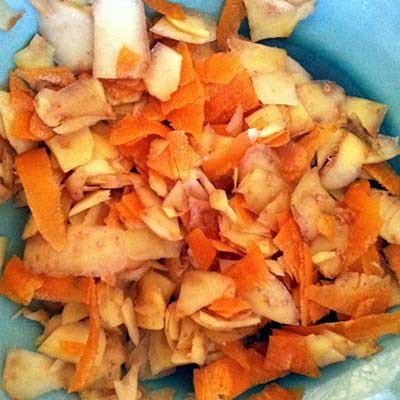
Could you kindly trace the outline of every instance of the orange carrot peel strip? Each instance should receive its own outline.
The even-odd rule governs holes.
[[[246,10],[244,5],[243,0],[226,0],[221,15],[217,29],[217,38],[218,46],[222,49],[227,49],[227,42],[230,37],[236,36],[239,29],[242,21],[246,15]]]
[[[343,314],[355,317],[359,317],[370,314],[378,314],[386,311],[389,305],[390,299],[390,284],[388,280],[382,280],[382,282],[371,287],[361,285],[358,287],[350,287],[337,283],[326,285],[312,285],[307,288],[307,294],[308,298],[323,306]]]
[[[244,71],[240,71],[236,77],[227,84],[223,85],[219,84],[208,84],[206,88],[207,98],[205,105],[205,118],[208,123],[214,124],[227,123],[231,118],[239,103],[243,108],[243,112],[245,113],[259,107],[259,101],[254,89],[251,79],[248,73]]]
[[[232,53],[224,52],[216,53],[213,54],[205,60],[201,62],[196,65],[196,70],[202,82],[209,83],[221,84],[225,85],[232,81],[238,73],[241,66],[239,57]]]
[[[184,86],[191,82],[197,78],[197,74],[194,68],[192,56],[187,44],[183,42],[179,42],[175,48],[175,49],[182,57],[181,71],[180,82],[180,86]]]
[[[193,377],[196,400],[208,400],[218,398],[232,399],[245,391],[251,387],[249,372],[244,369],[240,364],[228,357],[224,357],[202,368],[194,370],[194,375]]]
[[[114,145],[121,145],[129,143],[132,144],[152,134],[157,135],[162,137],[166,137],[170,131],[170,129],[158,121],[153,121],[141,116],[126,115],[123,119],[116,124],[112,129],[110,137],[110,143]]]
[[[229,319],[238,315],[244,312],[250,311],[251,307],[249,303],[241,298],[236,297],[232,298],[226,297],[221,297],[213,302],[208,308],[211,311],[220,316],[224,318]]]
[[[355,342],[379,338],[379,337],[391,334],[400,334],[400,312],[396,312],[386,314],[386,313],[367,316],[343,322],[327,323],[305,327],[298,327],[292,326],[283,328],[286,330],[306,336],[310,334],[322,334],[324,331],[329,330],[345,337],[350,340]]]
[[[269,337],[269,341],[264,366],[271,369],[280,369],[284,371],[290,371],[299,374],[315,378],[319,376],[319,370],[313,356],[308,349],[305,339],[299,335],[274,335]]]
[[[283,376],[287,374],[287,371],[283,371],[276,368],[268,369],[264,367],[265,360],[264,356],[253,348],[246,349],[241,342],[237,341],[227,343],[218,345],[218,348],[228,357],[232,359],[240,365],[249,375],[249,379],[252,385],[255,385],[273,380]]]
[[[0,280],[0,293],[17,303],[27,305],[32,301],[35,291],[39,289],[43,284],[43,279],[39,276],[34,274],[28,270],[17,256],[13,256],[8,262],[5,267],[3,275]]]
[[[258,286],[262,282],[269,276],[269,271],[266,265],[265,266],[264,256],[258,246],[254,245],[251,245],[245,257],[231,266],[224,274],[233,278],[236,284],[236,291],[238,295],[242,295],[251,289]]]
[[[249,136],[248,132],[244,132],[236,137],[226,146],[217,150],[208,157],[208,159],[203,162],[202,167],[207,176],[212,180],[224,175],[231,171],[234,167],[238,166],[247,151],[252,145],[252,141]]]
[[[286,389],[274,383],[267,386],[261,393],[251,397],[250,400],[301,400],[303,395],[303,389],[299,388],[294,388]]]
[[[278,234],[274,239],[275,244],[283,253],[285,263],[293,272],[297,281],[299,282],[300,290],[300,307],[301,321],[303,325],[307,325],[309,317],[307,309],[308,307],[308,301],[306,295],[307,287],[312,284],[313,268],[310,251],[307,245],[303,241],[300,230],[293,218],[294,217],[290,217],[283,224]]]
[[[371,164],[365,164],[362,169],[375,180],[392,194],[396,196],[400,196],[400,178],[392,168],[386,163],[382,162],[383,163]]]
[[[34,298],[40,300],[65,303],[74,302],[72,303],[89,304],[90,296],[90,279],[85,277],[65,277],[59,278],[40,275],[43,282],[42,286],[35,291]]]
[[[89,287],[89,336],[82,355],[77,365],[75,375],[73,376],[71,384],[68,391],[69,393],[81,390],[90,383],[90,380],[93,375],[93,371],[95,367],[95,363],[100,341],[100,322],[98,310],[96,290],[95,284],[93,279],[91,277]]]
[[[151,168],[156,172],[163,176],[173,179],[186,178],[193,168],[199,166],[201,161],[199,156],[190,145],[186,134],[181,131],[172,131],[168,136],[168,144],[161,154],[157,154],[153,158],[150,153],[147,166]]]
[[[48,242],[55,250],[60,251],[63,249],[66,243],[66,229],[65,218],[61,208],[61,189],[53,173],[50,160],[44,148],[40,148],[23,153],[16,157],[16,169],[24,189],[28,203],[39,231]]]
[[[185,15],[182,7],[178,4],[172,3],[166,0],[144,0],[145,3],[150,7],[159,13],[171,18],[178,19],[182,20],[185,19]]]
[[[376,242],[383,222],[380,213],[380,201],[378,197],[373,196],[368,181],[361,182],[352,184],[347,191],[345,195],[344,202],[355,215],[354,219],[349,228],[349,239],[347,248],[345,252],[345,256],[344,267],[349,266],[365,253],[370,246]]]
[[[41,140],[36,137],[31,133],[30,129],[30,125],[31,119],[33,114],[32,111],[21,110],[17,110],[13,121],[11,133],[13,137],[24,140],[32,140],[36,141]]]
[[[187,235],[186,240],[188,244],[192,254],[197,263],[202,270],[208,270],[211,266],[217,253],[217,252],[213,245],[211,240],[208,238],[206,236],[200,228],[196,228]]]
[[[171,111],[166,117],[166,118],[176,130],[182,130],[191,134],[195,137],[199,137],[202,133],[204,122],[204,102],[201,98],[197,102],[190,104],[178,109]]]

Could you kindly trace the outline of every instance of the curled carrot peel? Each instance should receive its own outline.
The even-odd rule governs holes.
[[[206,237],[202,230],[196,228],[189,233],[186,238],[188,244],[194,258],[197,262],[200,268],[204,270],[208,270],[211,266],[217,253],[217,252],[210,239]]]
[[[383,280],[381,284],[374,287],[362,287],[351,288],[343,286],[343,287],[338,284],[326,285],[312,285],[308,287],[306,293],[308,298],[323,306],[348,316],[359,317],[371,314],[378,314],[386,311],[389,305],[390,299],[390,283]]]
[[[43,284],[43,279],[39,276],[32,273],[24,266],[22,262],[17,256],[13,256],[8,262],[5,268],[3,275],[0,280],[0,294],[1,294],[20,304],[28,305],[34,297],[35,291],[39,289]]]
[[[182,108],[171,111],[166,117],[166,118],[176,130],[182,130],[187,132],[191,134],[195,137],[199,137],[202,133],[204,121],[204,103],[201,99],[197,102],[192,104],[188,104]]]
[[[221,297],[213,302],[208,308],[209,310],[222,317],[228,319],[233,317],[244,312],[252,310],[250,304],[246,301],[240,298],[236,297],[232,298],[226,297]]]
[[[251,367],[249,357],[249,352],[240,341],[234,341],[232,342],[219,344],[218,348],[228,357],[232,359],[238,363],[241,367],[249,371]]]
[[[328,323],[305,327],[294,327],[296,326],[285,327],[284,330],[291,331],[302,335],[317,334],[322,334],[324,331],[329,330],[345,337],[350,340],[355,342],[360,341],[379,338],[379,337],[391,334],[400,334],[400,312],[387,314],[385,313],[367,316],[342,322]]]
[[[239,29],[242,21],[246,15],[246,10],[244,5],[243,0],[226,0],[223,8],[219,22],[217,28],[217,39],[218,45],[221,49],[225,49],[228,47],[227,44],[228,39],[233,36],[236,36]]]
[[[291,334],[293,335],[270,335],[265,362],[265,368],[278,369],[285,371],[289,371],[314,378],[319,376],[319,370],[313,357],[308,348],[304,338],[299,335]]]
[[[147,165],[162,176],[173,179],[183,178],[187,177],[191,170],[198,165],[200,161],[199,156],[190,145],[186,134],[181,131],[172,131],[168,137],[168,144],[165,149],[161,153],[154,156],[154,157],[150,154]]]
[[[380,264],[380,257],[379,253],[375,244],[372,244],[367,250],[360,258],[349,267],[349,271],[364,273],[368,275],[375,275],[383,277],[385,273],[384,270]]]
[[[131,222],[141,222],[140,214],[143,209],[143,206],[137,194],[133,192],[132,193],[126,194],[122,196],[121,200],[121,204],[123,204],[130,214]]]
[[[70,303],[68,302],[83,304],[89,304],[89,298],[90,282],[89,278],[81,277],[66,277],[58,278],[41,275],[42,282],[42,286],[35,291],[34,298],[36,299],[55,302]]]
[[[392,194],[398,196],[400,195],[400,178],[392,168],[386,163],[382,162],[383,163],[371,164],[365,164],[362,169],[375,180]]]
[[[162,137],[166,137],[170,131],[170,129],[158,121],[154,121],[141,116],[127,115],[112,128],[110,139],[110,143],[114,145],[121,145],[129,143],[134,143],[152,134],[157,135]]]
[[[150,120],[157,121],[162,121],[164,118],[161,107],[161,103],[157,98],[150,96],[149,97],[142,111],[143,116],[148,119]]]
[[[303,395],[303,389],[299,388],[294,388],[286,389],[276,384],[270,384],[259,394],[255,395],[250,398],[252,400],[301,400]]]
[[[182,57],[181,71],[180,80],[180,86],[184,86],[191,82],[197,78],[197,74],[194,68],[193,61],[191,53],[187,44],[183,42],[179,42],[176,46],[175,49]]]
[[[337,126],[333,124],[320,124],[311,132],[303,137],[297,142],[303,149],[307,155],[308,164],[310,163],[315,155],[316,151],[325,144],[325,143],[331,135],[337,128]]]
[[[263,142],[272,148],[275,148],[283,146],[289,143],[290,139],[290,134],[287,130],[283,132],[266,139]]]
[[[312,284],[313,274],[313,266],[312,264],[310,250],[303,240],[301,234],[300,230],[292,216],[290,216],[283,224],[278,234],[274,239],[275,244],[283,253],[285,263],[293,272],[296,279],[299,285],[301,323],[306,326],[309,322],[308,304],[309,302],[306,293],[307,288]]]
[[[248,149],[251,147],[252,143],[247,132],[245,132],[232,139],[232,141],[226,146],[221,149],[214,152],[203,162],[202,167],[207,176],[212,180],[224,175],[231,171],[234,167],[238,166],[243,157]]]
[[[218,398],[232,399],[245,391],[251,387],[250,376],[249,372],[243,368],[240,364],[228,357],[224,357],[200,369],[195,369],[193,378],[196,400],[208,400]]]
[[[227,275],[233,278],[236,284],[237,294],[240,295],[244,294],[251,289],[255,288],[268,277],[269,271],[265,265],[264,256],[258,246],[254,245],[251,245],[245,257],[231,266],[225,273]]]
[[[196,78],[187,84],[179,87],[177,91],[172,94],[170,100],[161,103],[161,108],[164,115],[168,115],[171,111],[175,110],[180,109],[190,104],[200,104],[204,102],[205,98],[205,92],[202,84],[199,79]]]
[[[185,19],[185,15],[182,7],[178,4],[173,3],[166,0],[144,0],[145,3],[159,13],[171,18],[180,19],[180,20]]]
[[[377,240],[382,223],[382,219],[380,215],[380,201],[378,197],[373,196],[368,181],[361,181],[350,186],[345,195],[344,202],[354,214],[354,218],[349,228],[349,239],[347,248],[345,252],[345,256],[344,267],[349,266],[365,253],[370,246]]]
[[[13,137],[24,140],[41,140],[32,134],[30,130],[30,124],[33,113],[30,111],[18,110],[15,115],[14,120],[12,125],[12,129],[11,133]]]
[[[66,243],[66,229],[65,218],[61,208],[61,189],[53,173],[50,160],[44,148],[40,148],[23,153],[16,157],[16,169],[24,189],[28,203],[39,231],[42,235],[55,250],[61,251],[64,247]]]
[[[98,310],[96,290],[95,284],[93,278],[90,278],[89,289],[89,333],[87,342],[76,368],[76,371],[68,391],[69,393],[81,390],[87,386],[90,382],[91,376],[92,378],[100,341],[100,322]]]
[[[206,88],[207,98],[205,105],[205,118],[207,122],[212,124],[227,123],[231,118],[239,103],[243,108],[243,112],[245,113],[257,108],[259,105],[259,101],[254,89],[251,79],[247,72],[242,71],[237,74],[237,76],[227,84],[207,84]]]
[[[196,65],[196,70],[202,82],[208,83],[223,84],[227,84],[233,80],[238,73],[241,66],[239,57],[232,53],[224,52],[215,53],[205,60],[201,62]]]

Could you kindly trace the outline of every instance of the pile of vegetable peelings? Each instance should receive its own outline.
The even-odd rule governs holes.
[[[400,333],[400,312],[384,313],[400,302],[400,179],[386,162],[400,153],[396,140],[378,133],[388,107],[369,100],[346,96],[342,88],[330,81],[316,81],[282,49],[256,44],[257,39],[289,36],[297,23],[313,10],[315,1],[287,0],[226,0],[219,22],[206,15],[163,0],[144,0],[162,16],[146,18],[142,0],[97,0],[92,3],[54,0],[31,0],[39,14],[40,33],[15,56],[16,69],[10,72],[9,91],[0,91],[1,138],[0,191],[2,203],[13,196],[16,206],[28,206],[31,213],[21,238],[27,241],[23,260],[15,256],[6,262],[0,283],[0,293],[23,306],[17,314],[41,324],[45,330],[37,339],[38,353],[17,349],[8,350],[1,384],[11,398],[30,399],[61,387],[87,400],[173,399],[173,390],[148,391],[137,382],[172,374],[178,366],[192,364],[195,400],[230,400],[253,386],[293,373],[317,378],[322,367],[353,357],[366,358],[381,350],[376,340],[383,335]],[[301,391],[271,384],[252,399],[301,399]],[[247,13],[253,42],[236,34]],[[19,18],[9,9],[0,25],[9,29]],[[5,239],[0,240],[4,258]]]

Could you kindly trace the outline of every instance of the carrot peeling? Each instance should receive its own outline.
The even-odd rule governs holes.
[[[179,42],[176,46],[175,49],[182,57],[181,73],[180,80],[180,86],[184,86],[191,82],[197,78],[197,74],[193,64],[193,61],[191,53],[187,44],[183,42]]]
[[[195,369],[193,378],[196,400],[206,400],[222,398],[227,399],[232,399],[240,394],[244,392],[252,386],[250,380],[250,373],[235,361],[228,357],[224,357],[206,366],[199,369]]]
[[[246,15],[246,10],[244,5],[243,0],[226,0],[223,8],[219,22],[217,28],[217,38],[218,46],[222,49],[227,49],[228,45],[227,42],[230,37],[236,36],[239,29],[242,21]]]
[[[264,366],[268,369],[271,368],[280,369],[284,371],[290,371],[299,374],[315,378],[319,376],[319,370],[312,354],[311,354],[303,337],[299,335],[273,335],[269,337],[269,342]]]
[[[28,270],[17,256],[13,256],[6,265],[2,276],[0,280],[0,293],[19,304],[28,305],[32,300],[36,290],[43,286],[43,279],[39,276],[34,274]]]
[[[265,264],[264,256],[257,245],[251,245],[245,257],[231,266],[225,273],[227,275],[233,278],[236,284],[237,294],[240,295],[244,294],[249,290],[257,286],[258,285],[269,276],[269,271]]]
[[[246,152],[251,146],[252,142],[247,131],[236,137],[225,147],[214,152],[203,162],[202,167],[204,171],[211,180],[215,179],[226,174],[239,164]]]
[[[251,397],[250,396],[250,400],[301,400],[303,395],[303,389],[299,388],[294,388],[286,389],[276,384],[270,384],[260,393]]]
[[[221,84],[225,85],[232,81],[238,73],[241,66],[239,57],[232,53],[226,52],[218,52],[220,53],[215,53],[205,60],[201,62],[196,65],[196,70],[202,82],[208,83]]]
[[[387,163],[383,162],[382,163],[372,164],[365,164],[362,169],[375,180],[392,194],[396,196],[400,196],[400,178],[392,168]]]
[[[228,297],[221,297],[213,302],[208,308],[209,310],[222,317],[228,319],[238,315],[244,312],[247,312],[251,310],[251,307],[249,303],[243,299],[236,297],[232,298]]]
[[[212,124],[217,123],[226,123],[230,120],[238,105],[241,104],[245,113],[255,109],[259,106],[259,101],[254,89],[251,79],[247,72],[242,71],[237,74],[237,76],[227,84],[207,84],[206,88],[207,98],[208,98],[205,104],[205,117],[207,122]]]
[[[123,119],[113,126],[110,137],[110,143],[114,145],[121,145],[129,143],[132,144],[146,137],[146,136],[154,134],[162,137],[166,137],[170,131],[170,129],[158,121],[153,121],[141,116],[126,115]]]
[[[61,189],[53,173],[50,160],[44,147],[21,154],[16,157],[16,169],[22,183],[27,198],[28,204],[34,217],[38,230],[54,249],[60,251],[63,249],[66,243],[66,229],[65,218],[61,208]]]
[[[318,334],[324,333],[324,331],[329,330],[341,335],[354,342],[366,340],[374,340],[382,336],[393,334],[400,334],[400,312],[386,314],[384,313],[362,317],[342,322],[327,323],[305,327],[294,327],[296,326],[285,327],[284,329],[301,335]]]
[[[90,288],[90,282],[89,278],[81,277],[64,277],[60,278],[41,275],[42,283],[41,287],[35,291],[34,298],[40,300],[65,303],[70,303],[68,302],[83,304],[89,304]]]
[[[181,5],[170,2],[166,0],[144,0],[145,3],[150,7],[159,13],[164,15],[168,17],[182,20],[186,18],[185,17],[184,11]]]
[[[71,384],[68,390],[69,393],[81,390],[89,384],[95,367],[95,363],[100,341],[100,322],[97,302],[96,287],[93,279],[91,277],[89,287],[89,336],[81,357],[77,365],[75,375],[73,376]]]
[[[349,240],[345,255],[345,259],[344,266],[350,265],[363,255],[372,244],[376,242],[383,221],[380,215],[380,201],[378,197],[373,196],[368,181],[361,181],[350,186],[345,195],[344,202],[354,214],[353,222],[350,225]]]
[[[190,249],[194,258],[197,262],[200,268],[204,270],[208,270],[211,266],[213,262],[217,252],[213,245],[211,239],[207,238],[203,231],[198,228],[196,228],[189,233],[186,238]]]

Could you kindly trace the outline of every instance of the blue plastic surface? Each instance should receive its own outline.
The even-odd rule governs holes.
[[[314,15],[300,24],[295,33],[289,40],[275,40],[268,43],[286,48],[291,56],[300,61],[315,78],[329,79],[338,82],[349,94],[367,97],[387,104],[391,107],[384,125],[384,132],[396,136],[400,128],[400,0],[320,0]],[[400,337],[388,337],[381,341],[385,351],[368,360],[352,360],[326,368],[318,381],[294,376],[280,380],[284,386],[305,386],[305,400],[400,400]],[[35,12],[26,0],[6,0],[14,9],[26,11],[11,32],[5,33],[0,31],[0,87],[6,83],[9,69],[13,66],[12,59],[14,53],[23,47],[37,30]],[[12,346],[34,350],[34,341],[40,330],[38,325],[21,318],[9,320],[19,307],[0,297],[0,365],[2,366],[6,350]],[[11,240],[8,254],[21,253],[23,245],[19,239],[26,219],[26,213],[8,204],[0,208],[0,235],[10,236]],[[173,385],[177,391],[176,399],[183,399],[185,393],[191,390],[190,369],[185,368],[175,376],[148,385],[152,387]],[[201,9],[215,15],[220,11],[222,0],[188,0],[180,1],[190,7]],[[74,399],[74,395],[56,391],[42,398],[48,400]],[[0,389],[0,399],[7,399],[6,395]],[[400,170],[400,161],[393,163]]]

